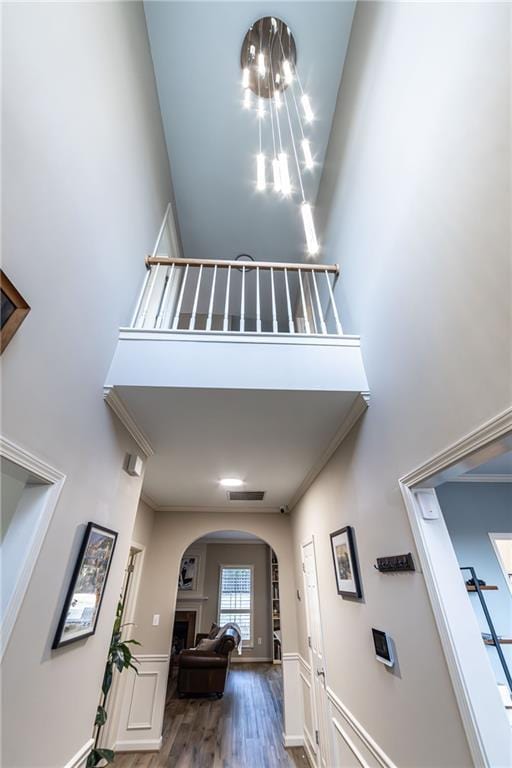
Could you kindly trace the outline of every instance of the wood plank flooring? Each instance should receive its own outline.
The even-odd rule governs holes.
[[[178,698],[175,691],[175,680],[169,682],[164,720],[163,744],[159,753],[118,753],[113,764],[117,768],[311,768],[303,748],[284,749],[282,742],[282,673],[280,668],[271,664],[232,664],[224,696],[220,701],[213,698]]]

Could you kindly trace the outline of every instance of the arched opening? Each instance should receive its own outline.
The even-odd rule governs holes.
[[[246,713],[253,712],[253,717],[266,721],[266,728],[253,733],[252,750],[282,749],[284,759],[287,753],[281,744],[284,727],[280,600],[279,595],[279,557],[266,540],[250,532],[230,529],[212,531],[196,539],[182,552],[178,568],[174,614],[171,623],[170,661],[162,732],[175,735],[171,749],[177,761],[188,749],[207,750],[212,728],[215,732],[214,750],[225,757],[243,753],[248,728],[255,726],[247,722]],[[187,741],[178,723],[183,716],[195,737]],[[205,707],[208,709],[210,728],[203,728]]]
[[[169,513],[156,515],[138,596],[136,613],[137,637],[141,642],[139,675],[126,688],[118,740],[118,751],[153,749],[181,760],[180,750],[224,751],[224,756],[234,749],[243,751],[231,756],[236,763],[242,761],[249,728],[255,730],[249,742],[255,750],[277,749],[281,754],[282,764],[293,766],[295,737],[300,732],[296,721],[299,704],[295,680],[296,633],[295,598],[292,549],[288,517],[275,515],[246,515],[234,521],[232,515],[199,513],[192,514]],[[212,631],[212,625],[238,624],[242,634],[241,654],[238,645],[229,652],[224,690],[218,690],[218,676],[212,685],[197,685],[198,674],[194,677],[195,690],[178,690],[179,654],[194,647]],[[181,732],[182,722],[189,725]]]

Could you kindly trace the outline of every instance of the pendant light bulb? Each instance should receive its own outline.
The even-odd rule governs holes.
[[[310,146],[310,143],[308,139],[302,139],[302,148],[304,157],[305,167],[308,169],[312,169],[314,165],[313,159]]]
[[[289,62],[286,58],[283,62],[283,69],[284,79],[286,84],[289,85],[292,83],[293,79],[293,75],[291,67]]]
[[[279,90],[275,90],[274,93],[274,100],[276,108],[278,109],[281,107],[282,103],[281,94]]]
[[[264,78],[266,73],[265,60],[264,54],[265,53],[261,52],[258,55],[258,70],[260,77]]]
[[[266,187],[265,170],[265,156],[262,152],[257,155],[257,184],[256,186],[258,191],[264,191]]]
[[[284,196],[289,196],[291,193],[291,185],[289,172],[288,165],[288,159],[286,153],[280,153],[278,157],[279,157],[280,172],[281,190]]]
[[[243,69],[242,83],[242,87],[246,90],[249,86],[249,79],[250,75],[248,66]]]
[[[306,122],[311,122],[314,120],[314,116],[308,96],[304,94],[301,99],[302,104],[305,118]]]
[[[272,162],[274,191],[277,193],[281,191],[281,181],[280,164],[279,160],[276,156]]]
[[[306,239],[308,253],[312,256],[317,254],[319,251],[319,246],[317,241],[313,218],[312,211],[310,204],[304,201],[301,206],[301,210]]]

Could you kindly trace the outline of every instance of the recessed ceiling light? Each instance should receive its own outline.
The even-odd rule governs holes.
[[[223,478],[221,479],[220,480],[220,484],[225,487],[239,487],[243,485],[244,483],[245,482],[238,478]]]

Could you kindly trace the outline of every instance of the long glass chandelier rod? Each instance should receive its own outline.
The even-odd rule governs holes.
[[[274,101],[275,112],[276,116],[277,130],[279,142],[280,153],[283,153],[283,148],[279,117],[279,110],[276,103]],[[275,80],[273,68],[272,53],[272,48],[270,45],[270,53],[269,57],[270,61],[270,71],[273,90],[275,87]],[[272,101],[275,97],[271,95],[269,100]]]
[[[287,116],[288,123],[291,141],[294,155],[302,198],[302,202],[306,202],[302,179],[302,175],[296,147],[294,135],[291,120],[287,97],[285,89],[283,92],[283,99]]]

